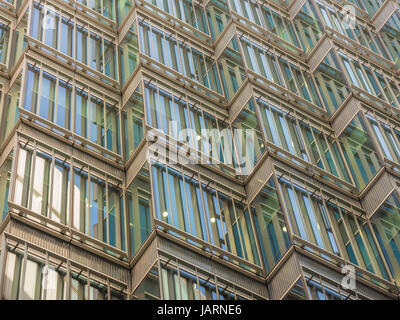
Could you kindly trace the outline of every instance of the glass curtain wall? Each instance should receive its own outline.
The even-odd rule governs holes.
[[[163,31],[152,22],[142,20],[139,22],[139,36],[140,52],[180,74],[194,81],[219,94],[222,94],[222,89],[216,63],[207,52],[200,49],[195,48],[190,42],[178,37],[171,32]],[[167,74],[175,77],[173,73],[166,71]]]
[[[345,160],[349,167],[355,183],[359,190],[363,189],[381,168],[380,160],[374,144],[367,130],[362,116],[359,113],[349,124],[339,137],[339,141],[344,155]]]
[[[106,76],[116,80],[117,76],[116,50],[115,39],[111,38],[107,34],[84,22],[77,19],[73,19],[60,10],[56,11],[34,1],[31,21],[30,36],[35,39],[73,59],[89,67]],[[52,25],[44,27],[46,23],[50,23]],[[91,73],[94,77],[99,75]],[[48,17],[46,21],[43,20]],[[61,57],[62,60],[66,60]],[[102,79],[107,82],[104,78]]]
[[[8,204],[8,197],[10,185],[11,174],[12,160],[13,155],[11,152],[10,154],[2,164],[1,163],[0,170],[0,223],[4,220],[8,212],[9,207]]]
[[[290,245],[290,240],[287,227],[284,216],[277,193],[274,181],[272,177],[266,184],[255,199],[250,206],[256,232],[265,269],[269,272],[286,252]]]
[[[275,53],[273,48],[267,47],[258,43],[251,39],[243,36],[240,42],[244,53],[244,57],[248,68],[269,81],[283,87],[320,108],[324,108],[317,92],[315,84],[312,77],[307,71],[291,62],[283,56],[278,58],[279,55]]]
[[[281,103],[269,96],[269,100],[264,100],[263,98],[257,99],[257,103],[262,121],[262,127],[266,140],[298,157],[307,162],[311,162],[320,168],[348,182],[352,182],[348,174],[337,141],[332,136],[332,132],[328,129],[322,127],[312,120],[308,120],[303,115],[297,114],[289,109],[290,112],[286,111]],[[282,157],[286,155],[281,153]]]
[[[122,190],[120,186],[121,182],[117,181],[82,163],[71,160],[39,146],[20,142],[16,166],[16,176],[13,202],[35,213],[32,218],[40,222],[40,216],[44,216],[55,223],[45,223],[50,226],[60,224],[69,226],[82,233],[122,250],[125,250],[125,219]]]
[[[309,242],[314,244],[323,249],[346,259],[366,270],[388,280],[388,276],[381,257],[378,251],[377,246],[372,236],[371,230],[366,220],[362,218],[357,214],[347,209],[338,201],[328,201],[322,196],[316,190],[312,191],[291,179],[287,179],[282,177],[279,182],[286,211],[289,219],[290,227],[294,234]]]
[[[74,138],[79,142],[88,148],[109,157],[117,157],[121,155],[120,121],[120,112],[117,106],[118,101],[92,88],[86,84],[70,78],[62,72],[49,69],[33,65],[29,63],[26,68],[25,93],[23,104],[23,108],[31,114],[48,121],[44,122],[37,120],[42,126],[49,127],[56,133],[69,136],[71,131],[75,133]]]
[[[389,268],[396,283],[398,283],[400,279],[400,202],[398,194],[394,191],[372,217],[371,220],[372,226]]]
[[[212,184],[201,183],[196,179],[178,170],[154,161],[151,168],[152,174],[152,185],[155,207],[155,218],[168,224],[192,236],[186,238],[183,233],[179,236],[190,243],[196,244],[196,238],[229,252],[254,264],[260,264],[255,242],[255,238],[249,213],[247,209],[241,202],[214,188]]]
[[[151,191],[151,185],[148,164],[146,164],[139,172],[128,188],[127,193],[127,206],[129,213],[129,225],[130,237],[131,255],[134,256],[150,234],[153,229],[153,213]]]

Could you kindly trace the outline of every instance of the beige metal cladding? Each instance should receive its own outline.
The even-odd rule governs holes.
[[[140,257],[131,270],[131,284],[132,292],[134,292],[144,278],[150,271],[154,264],[156,263],[158,255],[157,254],[158,239],[154,237],[151,242]]]
[[[231,123],[235,120],[242,110],[246,105],[251,97],[253,96],[253,92],[251,83],[247,80],[245,82],[236,94],[234,100],[230,103],[229,110],[229,119]]]
[[[217,40],[214,46],[214,55],[215,59],[218,59],[219,57],[225,49],[226,47],[235,35],[236,33],[236,29],[235,24],[231,20],[228,25],[224,29]]]
[[[350,98],[344,102],[340,109],[336,111],[332,118],[332,128],[334,131],[336,137],[339,137],[360,110],[359,104],[358,100],[351,96]]]
[[[371,218],[373,215],[379,208],[395,190],[396,183],[395,182],[395,178],[389,173],[384,169],[381,175],[376,177],[371,183],[371,187],[362,195],[361,199],[361,203],[367,214],[368,218]]]
[[[378,32],[381,29],[396,10],[399,10],[399,3],[394,0],[388,0],[383,2],[383,4],[379,9],[374,15],[371,20],[372,23],[375,27]]]
[[[266,157],[264,161],[256,170],[246,185],[247,201],[249,203],[251,203],[264,186],[272,176],[274,171],[273,161],[270,157]]]
[[[280,300],[284,298],[296,284],[301,279],[302,273],[299,261],[296,252],[293,250],[290,254],[290,256],[283,264],[272,278],[273,279],[268,280],[268,286],[270,294],[270,298],[273,300]]]
[[[319,41],[315,47],[312,50],[307,57],[308,64],[311,72],[314,72],[316,69],[326,56],[333,47],[333,44],[331,40],[326,33]]]

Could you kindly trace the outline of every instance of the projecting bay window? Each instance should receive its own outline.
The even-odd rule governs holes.
[[[71,300],[125,300],[125,295],[113,289],[108,288],[107,284],[97,281],[93,280],[89,280],[85,277],[77,273],[73,272],[71,274],[71,281],[70,285],[71,295]],[[109,297],[108,290],[110,290],[110,295]]]
[[[53,11],[41,4],[33,2],[33,6],[30,32],[30,36],[35,39],[77,61],[95,70],[99,73],[116,80],[117,78],[116,47],[113,38],[109,38],[106,34],[77,19],[73,19],[69,16],[65,15],[59,11]],[[79,66],[79,68],[94,76],[99,75]],[[61,56],[60,59],[66,61],[67,59]],[[107,83],[111,82],[104,78],[102,78]]]
[[[244,174],[250,174],[255,165],[264,153],[266,149],[264,142],[263,137],[258,121],[253,99],[250,99],[249,101],[232,124],[232,129],[234,133],[234,145],[237,153],[238,165]]]
[[[348,18],[343,15],[338,9],[334,7],[329,5],[323,1],[316,1],[317,7],[321,14],[322,22],[329,28],[357,42],[368,49],[381,56],[388,59],[388,57],[381,41],[379,35],[373,33],[359,21],[354,21],[354,28],[352,28],[351,21],[352,20],[348,21]]]
[[[161,269],[159,276],[161,277],[161,288],[162,298],[165,300],[244,300],[257,299],[258,297],[252,293],[242,288],[231,283],[229,283],[214,275],[209,274],[198,268],[186,266],[178,261],[161,259],[160,263]]]
[[[144,54],[173,70],[202,85],[222,95],[222,90],[216,63],[208,54],[189,45],[186,40],[177,38],[174,35],[164,31],[153,25],[143,21],[139,22],[139,37],[140,51]],[[175,75],[167,70],[165,72],[171,76]]]
[[[128,160],[144,138],[144,105],[143,96],[141,90],[141,86],[139,86],[129,99],[127,103],[124,107],[122,111],[123,123],[124,134],[125,140],[125,159]]]
[[[388,198],[371,218],[371,223],[389,268],[394,280],[398,283],[400,279],[400,200],[397,193],[392,193]]]
[[[260,245],[261,254],[266,271],[269,272],[285,253],[290,245],[290,241],[285,220],[276,191],[274,180],[270,179],[250,206],[258,241]]]
[[[32,218],[40,222],[40,216],[46,217],[57,224],[67,225],[89,236],[104,242],[121,250],[125,250],[125,228],[122,192],[117,181],[101,176],[98,172],[79,163],[72,165],[69,160],[35,145],[21,143],[18,150],[18,157],[16,165],[16,178],[13,202],[35,213]]]
[[[384,2],[384,0],[369,0],[365,1],[361,0],[348,0],[349,3],[353,4],[359,8],[366,11],[369,15],[371,17],[376,13],[383,4]]]
[[[197,2],[197,0],[142,0],[142,2],[146,2],[152,5],[151,7],[144,4],[145,8],[155,11],[161,10],[167,13],[175,18],[180,20],[188,24],[194,28],[206,34],[210,34],[206,18],[205,10],[202,5]],[[200,36],[200,34],[188,28],[184,29],[189,30],[194,34]],[[166,18],[162,13],[158,13],[161,17]],[[158,8],[157,10],[154,8]]]
[[[293,23],[301,45],[307,55],[316,45],[319,40],[323,34],[322,30],[322,26],[319,20],[318,21],[318,16],[312,2],[308,0],[293,20]]]
[[[197,150],[201,152],[202,160],[212,165],[215,165],[228,172],[231,172],[233,167],[237,164],[233,144],[233,136],[231,130],[225,122],[223,116],[212,111],[208,112],[203,109],[209,110],[209,108],[200,102],[193,100],[188,96],[176,90],[165,89],[153,81],[145,84],[144,94],[146,115],[147,123],[150,127],[159,129],[164,133],[177,141]],[[220,165],[225,163],[229,168]],[[199,107],[201,104],[204,108]],[[180,150],[178,155],[181,156]]]
[[[73,216],[72,227],[97,239],[120,249],[125,250],[124,210],[123,205],[122,190],[117,186],[89,172],[82,171],[75,166],[74,171]]]
[[[21,250],[7,251],[4,273],[4,284],[2,296],[0,298],[7,300],[65,300],[69,299],[74,300],[122,300],[126,297],[118,285],[111,283],[105,279],[95,277],[92,273],[88,274],[87,270],[83,271],[73,266],[70,273],[67,272],[66,263],[50,256],[48,261],[44,257],[29,253],[25,256]]]
[[[74,138],[82,144],[86,144],[89,149],[99,152],[108,157],[115,157],[121,154],[120,127],[120,117],[116,99],[112,99],[80,82],[73,80],[61,72],[48,71],[30,64],[28,64],[26,70],[24,109],[29,117],[38,117],[35,120],[43,126],[50,127],[56,133],[69,136],[67,132],[73,132],[77,134]],[[46,120],[46,123],[41,122],[40,119]],[[106,150],[102,150],[95,146],[99,146]],[[73,109],[75,114],[73,117]]]
[[[290,226],[294,234],[309,242],[314,244],[323,249],[348,260],[368,271],[388,280],[388,276],[367,222],[356,214],[351,212],[340,205],[335,201],[328,201],[317,192],[308,190],[305,186],[293,182],[291,178],[287,179],[282,177],[280,180],[280,188],[282,193],[284,205],[290,222]],[[323,253],[320,254],[324,257]]]
[[[387,280],[388,278],[387,272],[383,264],[382,258],[378,251],[376,244],[372,235],[370,227],[366,220],[358,216],[353,214],[348,210],[331,202],[327,202],[327,208],[334,218],[335,223],[333,224],[337,235],[338,244],[342,254],[348,260],[372,273],[374,273]]]
[[[311,162],[321,169],[326,171],[348,182],[351,182],[336,140],[331,137],[331,132],[316,126],[313,120],[307,121],[300,115],[296,116],[293,112],[287,112],[282,110],[282,105],[277,101],[271,98],[266,101],[261,98],[257,102],[262,121],[262,127],[266,140],[298,157],[307,162]],[[299,163],[294,158],[293,161]]]
[[[246,75],[244,67],[244,62],[241,56],[239,47],[238,46],[237,38],[234,36],[230,42],[224,50],[218,60],[218,64],[221,76],[222,83],[224,90],[225,95],[229,101],[235,94],[239,89],[245,80],[246,79]]]
[[[133,181],[129,186],[127,192],[127,206],[129,213],[130,247],[131,245],[131,256],[134,256],[150,234],[153,229],[153,213],[151,197],[151,185],[148,167],[147,163],[139,172]]]
[[[218,38],[221,33],[226,25],[228,24],[231,19],[231,17],[229,13],[229,9],[225,0],[210,0],[207,5],[206,10],[207,14],[207,18],[209,23],[211,35],[214,41]]]
[[[56,267],[46,267],[45,262],[29,254],[26,260],[22,253],[15,253],[8,251],[6,257],[3,296],[4,300],[62,300],[66,299],[66,287],[67,287],[65,270],[56,270]]]
[[[119,45],[119,54],[121,66],[121,73],[120,71],[121,79],[121,84],[124,85],[128,80],[134,71],[139,61],[139,50],[137,34],[135,26],[137,24],[133,24],[126,34],[123,39]]]
[[[101,97],[94,95],[99,92],[94,92],[89,89],[88,91],[83,91],[83,87],[79,92],[76,88],[75,103],[75,131],[78,135],[83,137],[93,143],[100,145],[104,148],[116,154],[121,154],[120,129],[120,124],[119,109],[115,106],[117,102],[106,101]]]
[[[10,154],[2,164],[1,163],[0,170],[0,221],[4,220],[8,212],[9,207],[8,206],[8,199],[10,183],[11,175],[12,157],[12,153],[10,153]]]
[[[368,133],[361,115],[357,115],[350,123],[339,137],[339,141],[346,161],[348,164],[355,183],[359,190],[363,189],[375,175],[381,167],[376,148],[371,138]]]
[[[14,65],[18,62],[20,58],[28,44],[27,33],[27,28],[29,17],[29,10],[22,11],[19,15],[18,23],[12,30],[10,42],[10,47],[8,68],[10,71]]]
[[[400,163],[400,131],[396,129],[393,125],[390,125],[371,115],[367,114],[366,117],[371,127],[377,141],[385,157],[390,160],[395,162]]]
[[[346,80],[335,56],[332,49],[318,66],[314,72],[313,75],[320,94],[324,104],[329,114],[333,114],[339,107],[346,98],[350,93],[350,91],[346,84]]]
[[[259,260],[250,216],[246,207],[237,200],[217,190],[209,184],[200,183],[195,179],[177,170],[155,162],[152,166],[152,182],[155,207],[155,218],[168,224],[214,246],[218,247],[252,263],[259,265]],[[196,245],[196,240],[191,237],[185,240]],[[181,238],[186,238],[182,233]],[[170,233],[177,235],[174,231]]]
[[[0,22],[0,64],[5,65],[7,64],[8,49],[9,45],[10,37],[10,27],[4,23]]]
[[[230,0],[231,9],[243,17],[256,24],[266,29],[279,37],[284,40],[295,46],[300,47],[299,43],[296,36],[292,23],[285,17],[281,14],[273,10],[266,4],[262,4],[252,0]]]
[[[397,11],[392,16],[382,28],[380,34],[393,61],[398,65],[400,64],[400,15]]]
[[[7,93],[2,93],[4,96],[4,104],[0,114],[0,145],[9,137],[11,132],[14,128],[20,116],[19,109],[21,87],[22,71],[16,78],[16,79],[11,85]]]
[[[400,89],[395,80],[386,75],[382,72],[374,69],[366,64],[361,65],[354,59],[345,55],[341,52],[338,53],[342,61],[346,73],[352,84],[370,94],[383,100],[392,105],[396,109],[400,109]]]
[[[286,88],[290,91],[322,109],[323,108],[314,83],[312,78],[308,72],[290,62],[282,57],[278,58],[273,49],[267,47],[265,48],[251,40],[244,37],[242,37],[240,42],[243,49],[244,55],[248,68],[257,74],[262,76],[269,81]]]

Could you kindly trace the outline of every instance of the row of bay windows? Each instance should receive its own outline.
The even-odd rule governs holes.
[[[400,60],[400,14],[397,10],[389,19],[386,23],[382,28],[380,32],[382,39],[386,46],[393,61],[399,66]]]
[[[294,26],[287,17],[287,15],[277,11],[275,11],[271,5],[266,3],[261,3],[250,0],[229,0],[228,2],[231,10],[250,21],[267,30],[294,46],[300,47],[300,42],[296,34]]]
[[[168,225],[168,233],[194,245],[204,245],[212,252],[221,252],[226,259],[250,270],[256,270],[263,266],[268,273],[290,246],[289,232],[322,249],[321,256],[325,258],[323,250],[339,256],[387,280],[389,271],[378,249],[373,232],[379,237],[383,236],[380,229],[372,230],[370,224],[362,216],[361,211],[342,200],[282,171],[277,172],[277,178],[271,178],[252,202],[246,206],[239,194],[230,191],[218,183],[171,165],[166,165],[154,160],[145,165],[124,192],[120,181],[74,159],[67,158],[36,143],[21,141],[14,152],[16,170],[13,190],[10,190],[11,159],[6,160],[0,168],[1,175],[0,184],[3,219],[8,211],[7,197],[10,192],[12,202],[33,212],[32,219],[40,222],[42,216],[47,218],[49,226],[67,225],[81,233],[123,251],[130,249],[131,256],[136,253],[155,227]],[[397,277],[399,260],[390,258],[391,272]]]
[[[300,165],[308,162],[348,183],[355,185],[361,190],[372,178],[381,166],[376,148],[381,150],[386,158],[395,162],[399,161],[399,149],[397,126],[392,124],[391,132],[382,125],[376,126],[356,117],[339,137],[335,139],[331,130],[319,124],[269,95],[264,98],[250,99],[234,122],[230,125],[225,122],[226,115],[210,109],[204,104],[178,90],[170,88],[157,81],[144,80],[121,110],[117,100],[77,80],[73,80],[61,72],[28,63],[25,68],[25,75],[21,74],[4,97],[3,103],[1,139],[5,140],[20,116],[30,118],[40,125],[50,129],[56,134],[64,135],[83,145],[90,150],[119,161],[128,160],[144,138],[146,131],[145,127],[157,129],[169,139],[203,153],[213,149],[212,137],[202,135],[204,130],[216,130],[218,150],[210,155],[210,164],[216,165],[222,170],[232,174],[235,169],[243,169],[242,174],[250,173],[245,164],[251,153],[252,166],[256,164],[270,144],[281,148],[294,156],[291,160]],[[255,129],[255,136],[247,140],[247,133],[243,131],[237,135],[236,129]],[[373,131],[378,143],[373,143],[371,135]],[[24,88],[24,96],[20,98],[21,84]],[[248,140],[251,144],[249,149]]]
[[[243,1],[234,0],[211,3],[205,8],[195,1],[187,0],[145,0],[141,2],[146,9],[155,12],[163,18],[169,17],[162,14],[164,12],[196,29],[207,35],[214,35],[220,33],[222,27],[218,24],[226,25],[227,21],[221,21],[221,17],[215,11],[215,7],[224,9],[226,15],[230,9],[250,21],[266,29],[292,45],[303,48],[307,53],[312,47],[309,42],[315,40],[309,31],[303,31],[305,25],[311,24],[310,28],[319,29],[321,23],[358,42],[362,45],[387,58],[388,56],[378,37],[373,35],[361,24],[357,23],[355,29],[346,28],[342,14],[338,12],[330,5],[322,1],[318,1],[315,9],[310,0],[304,5],[298,17],[291,23],[284,13],[279,12],[276,8],[268,4],[262,4],[247,0]],[[101,16],[116,22],[118,13],[118,25],[122,25],[133,5],[132,0],[118,1],[116,5],[114,1],[108,0],[95,1],[91,0],[80,0],[76,1],[66,0],[64,1],[76,7],[88,7],[87,13],[103,22]],[[362,4],[353,1],[355,6],[373,12],[383,4],[378,1],[369,1],[365,8]],[[398,58],[393,49],[393,45],[388,39],[385,33],[381,33],[393,59]],[[394,15],[391,20],[397,20]],[[188,29],[198,36],[193,30]],[[315,13],[318,8],[319,14]]]
[[[41,67],[28,63],[25,69],[25,76],[20,75],[19,80],[25,78],[22,106],[19,108],[21,81],[15,81],[4,100],[4,108],[1,116],[2,126],[2,141],[4,141],[20,116],[30,118],[40,125],[51,129],[54,133],[68,136],[90,150],[101,154],[108,158],[122,160],[122,153],[127,161],[144,138],[146,130],[144,126],[155,129],[175,141],[193,149],[207,154],[209,149],[215,152],[209,154],[210,164],[216,165],[225,172],[233,173],[234,169],[243,170],[242,174],[249,174],[246,159],[251,158],[251,166],[255,165],[267,148],[268,143],[283,149],[293,155],[292,161],[300,165],[308,162],[348,183],[356,185],[361,190],[381,167],[370,133],[374,132],[378,140],[378,145],[388,159],[397,162],[399,158],[398,134],[395,128],[389,137],[384,129],[382,137],[374,126],[372,131],[365,127],[364,120],[353,120],[339,138],[335,139],[331,130],[324,127],[271,96],[264,98],[250,99],[240,114],[230,126],[225,121],[226,115],[212,110],[202,103],[177,90],[169,88],[158,81],[143,81],[121,110],[116,100],[76,80],[71,79],[61,72]],[[218,133],[215,142],[211,136],[204,136],[203,130],[214,130]],[[255,129],[255,136],[248,139],[246,131],[239,132],[235,129]],[[217,143],[218,149],[214,149],[213,142]]]
[[[355,59],[349,55],[345,54],[339,50],[338,55],[342,62],[345,71],[351,84],[363,90],[369,94],[378,98],[388,103],[398,110],[400,107],[400,85],[392,76],[387,74],[383,71],[375,68],[371,65],[365,63],[361,64]]]
[[[243,66],[254,73],[262,84],[271,87],[271,83],[278,85],[275,90],[281,86],[310,103],[308,107],[314,111],[317,109],[326,110],[330,113],[334,112],[349,93],[340,71],[343,68],[347,76],[348,82],[383,100],[387,101],[395,107],[399,106],[400,92],[397,82],[387,75],[366,65],[360,66],[356,60],[342,52],[338,54],[340,62],[328,60],[337,60],[331,52],[313,74],[288,59],[278,55],[273,49],[259,44],[251,38],[243,37],[238,41],[234,38],[226,49],[223,57],[216,61],[211,58],[208,52],[196,48],[189,43],[150,21],[141,20],[137,33],[135,22],[118,48],[121,62],[121,80],[124,85],[139,63],[139,57],[147,56],[158,63],[151,63],[156,69],[160,69],[159,63],[174,71],[165,70],[166,74],[175,77],[180,74],[200,85],[197,89],[219,99],[225,95],[228,99],[232,98],[246,77]],[[70,19],[66,14],[52,11],[45,6],[33,3],[30,36],[85,65],[105,76],[104,81],[109,82],[108,78],[118,80],[116,45],[115,41],[93,27],[81,25],[79,21]],[[44,14],[51,14],[53,28],[43,28]],[[62,33],[64,40],[60,42]]]
[[[328,4],[324,1],[316,1],[317,7],[320,12],[320,16],[325,27],[332,29],[347,37],[377,54],[385,58],[391,60],[384,45],[380,34],[371,32],[369,28],[359,21],[358,20],[354,23],[354,27],[349,28],[349,23],[344,16],[343,12],[338,11],[338,9]]]
[[[33,2],[32,15],[29,19],[29,36],[60,52],[65,55],[64,60],[68,57],[93,69],[105,76],[104,81],[110,83],[110,78],[119,81],[116,40],[100,30],[77,19],[73,19],[63,10]],[[257,23],[277,35],[282,34],[283,40],[290,40],[295,46],[299,42],[311,50],[320,38],[322,34],[319,24],[310,26],[307,20],[314,24],[318,16],[322,17],[326,25],[331,28],[366,47],[385,58],[390,58],[379,37],[372,35],[368,29],[357,23],[354,30],[343,26],[343,20],[331,7],[318,4],[320,15],[316,14],[314,9],[308,1],[294,20],[294,25],[299,34],[299,40],[295,40],[293,26],[278,14],[261,5],[254,9],[247,1],[236,3],[232,0],[233,10]],[[141,41],[140,52],[149,56],[222,95],[221,81],[226,81],[217,74],[217,62],[209,58],[210,54],[194,48],[187,45],[185,39],[176,39],[174,35],[162,30],[158,27],[145,23],[140,26],[138,31]],[[121,57],[121,83],[124,84],[138,62],[137,57],[139,50],[136,35],[129,40],[129,34],[125,40],[128,50],[122,44],[119,49]],[[389,53],[396,62],[398,58],[397,31],[391,25],[397,25],[398,19],[396,13],[385,26],[384,39],[386,44],[390,43]],[[311,93],[305,93],[301,83],[296,90],[292,90],[295,84],[286,84],[289,90],[294,92],[317,105],[321,104],[314,91],[311,98],[306,98]],[[5,37],[2,36],[4,51],[8,48],[9,28],[4,26]],[[164,7],[186,7],[179,1],[172,6],[166,2]],[[249,64],[249,68],[256,72],[267,73],[253,66],[254,62]],[[252,10],[262,10],[262,14],[248,13]],[[284,66],[282,73],[284,77],[288,68]],[[28,18],[22,20],[22,24],[28,24]],[[283,79],[274,79],[278,85]],[[301,16],[311,14],[308,18]],[[300,79],[295,73],[294,78]],[[387,41],[393,38],[397,41]],[[129,67],[129,74],[125,71]],[[185,9],[179,9],[182,13]],[[24,33],[23,28],[19,31]]]
[[[380,33],[371,32],[370,28],[366,27],[364,23],[359,20],[353,21],[349,19],[345,16],[345,12],[340,11],[337,7],[322,0],[317,0],[314,7],[312,1],[307,1],[293,20],[295,26],[296,34],[298,35],[301,46],[306,53],[310,52],[325,33],[334,31],[335,37],[339,34],[370,50],[383,58],[390,59],[388,52]],[[351,42],[345,41],[348,45],[355,46]]]

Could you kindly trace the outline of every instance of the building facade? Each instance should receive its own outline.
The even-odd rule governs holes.
[[[229,299],[399,299],[400,271],[400,2],[393,0],[0,0],[0,299],[198,299],[224,300]]]

